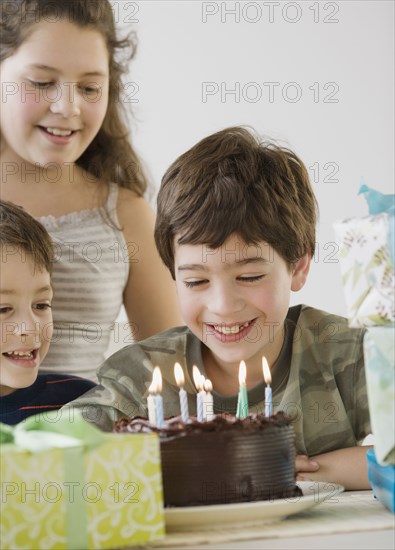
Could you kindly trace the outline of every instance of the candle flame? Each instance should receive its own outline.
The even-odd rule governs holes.
[[[205,379],[204,384],[204,390],[207,392],[211,392],[213,388],[212,383],[209,379]]]
[[[243,360],[240,362],[239,371],[239,384],[245,384],[246,382],[246,364]]]
[[[153,379],[148,389],[149,394],[153,395],[154,394],[156,393],[156,388],[154,380]]]
[[[174,373],[177,385],[179,386],[177,387],[181,387],[183,386],[185,381],[184,374],[183,370],[181,366],[177,361],[174,366]]]
[[[270,384],[272,380],[270,369],[267,361],[265,357],[262,357],[262,363],[263,373],[264,379],[266,384]]]
[[[200,372],[197,366],[194,365],[192,371],[193,369],[193,377],[195,385],[198,391],[201,391],[203,388],[204,377]]]
[[[153,374],[152,384],[154,393],[160,393],[162,390],[162,377],[160,369],[157,365],[154,369]]]

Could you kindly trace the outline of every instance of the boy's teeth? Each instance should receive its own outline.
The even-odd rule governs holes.
[[[22,357],[31,358],[33,357],[33,353],[31,352],[23,352],[13,351],[15,352],[10,352],[6,353],[6,355],[11,356]]]
[[[71,135],[72,131],[70,130],[63,130],[56,128],[46,128],[46,130],[47,132],[56,136],[61,136],[65,137]]]
[[[241,330],[249,325],[249,322],[242,324],[237,324],[230,326],[218,325],[214,325],[215,330],[225,335],[232,334],[236,334],[240,332]]]

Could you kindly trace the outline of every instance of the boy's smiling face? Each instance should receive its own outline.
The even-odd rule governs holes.
[[[53,330],[51,304],[53,294],[49,273],[45,269],[41,269],[34,265],[32,258],[20,250],[14,250],[12,254],[8,249],[0,247],[1,259],[0,294],[0,331],[1,335],[0,350],[0,396],[9,394],[17,389],[27,387],[34,383],[37,377],[39,365],[47,354]]]
[[[270,364],[277,358],[283,343],[283,328],[289,305],[291,290],[297,291],[302,288],[306,279],[310,263],[310,256],[305,256],[291,269],[272,247],[263,242],[256,245],[248,245],[236,235],[231,235],[219,249],[211,249],[204,245],[179,245],[175,238],[175,277],[181,312],[186,323],[191,330],[208,348],[210,361],[223,372],[237,374],[240,361],[245,360],[252,379],[262,377],[261,359],[264,354]]]

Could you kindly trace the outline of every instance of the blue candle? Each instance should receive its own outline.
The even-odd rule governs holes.
[[[271,375],[269,366],[267,361],[265,357],[262,357],[262,365],[264,378],[266,383],[265,394],[265,416],[270,417],[272,414],[272,390],[270,386],[271,380]]]
[[[153,387],[154,382],[152,382],[149,388],[149,394],[147,400],[148,415],[148,419],[151,424],[156,425],[156,411],[154,385]]]

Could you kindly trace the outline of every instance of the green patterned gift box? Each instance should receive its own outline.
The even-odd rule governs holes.
[[[337,239],[340,243],[340,265],[347,309],[347,315],[350,327],[367,327],[381,325],[390,325],[395,322],[394,299],[394,286],[395,282],[393,260],[391,256],[392,246],[390,242],[393,237],[393,216],[384,213],[360,218],[352,218],[334,223],[334,227]]]
[[[162,538],[164,531],[163,503],[159,443],[157,436],[145,434],[105,434],[83,420],[77,411],[57,411],[50,414],[32,416],[13,428],[1,424],[1,448],[0,453],[1,489],[0,538],[2,550],[31,549],[105,549],[136,546]]]

